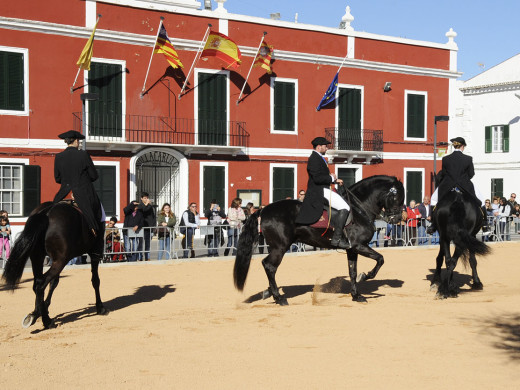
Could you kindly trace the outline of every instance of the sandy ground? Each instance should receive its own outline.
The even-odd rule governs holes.
[[[56,328],[42,331],[41,319],[29,329],[21,329],[21,320],[33,309],[32,274],[25,273],[19,288],[13,293],[0,290],[0,388],[92,388],[261,389],[272,388],[295,389],[351,388],[372,389],[439,389],[512,389],[520,386],[520,243],[492,244],[493,254],[479,260],[479,273],[484,285],[484,291],[470,291],[468,271],[460,263],[455,278],[463,287],[458,299],[436,300],[427,280],[435,263],[436,249],[381,249],[386,262],[375,280],[364,282],[359,289],[369,299],[365,304],[353,302],[349,294],[346,255],[334,252],[312,252],[301,255],[287,255],[278,272],[278,281],[288,297],[289,307],[279,307],[270,299],[262,301],[257,294],[268,287],[260,256],[253,259],[244,294],[237,292],[232,284],[232,259],[180,263],[173,261],[101,266],[101,295],[111,312],[108,316],[96,316],[89,268],[84,266],[66,267],[49,310],[56,320]],[[359,262],[359,271],[368,271],[375,263],[363,257]]]

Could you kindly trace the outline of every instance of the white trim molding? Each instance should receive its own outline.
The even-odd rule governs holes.
[[[298,165],[291,163],[283,164],[285,163],[269,163],[269,198],[267,202],[264,199],[263,202],[265,204],[273,202],[273,168],[292,168],[294,173],[294,183],[293,196],[292,194],[293,199],[297,199],[298,189],[298,181],[297,183],[298,175]]]
[[[298,135],[299,131],[298,126],[298,106],[299,102],[298,89],[298,79],[278,77],[271,77],[270,80],[270,133],[273,134]],[[295,90],[295,100],[294,104],[295,108],[294,117],[294,130],[283,130],[275,129],[274,116],[274,86],[275,82],[293,83]]]
[[[427,125],[428,113],[428,92],[426,91],[404,90],[404,95],[404,130],[403,137],[404,135],[404,140],[409,141],[426,141],[428,136],[428,129]],[[408,106],[407,101],[408,95],[412,95],[410,94],[417,95],[421,95],[425,96],[424,109],[424,137],[407,137],[407,119]]]

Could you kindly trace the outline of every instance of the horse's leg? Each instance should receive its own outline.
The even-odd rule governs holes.
[[[288,248],[284,250],[279,248],[271,248],[270,254],[262,260],[262,264],[264,267],[267,277],[269,281],[269,286],[268,290],[263,293],[263,299],[265,299],[272,295],[276,303],[283,306],[288,305],[287,299],[279,294],[279,290],[275,278],[276,271],[282,260],[284,254]]]
[[[357,288],[357,284],[359,280],[357,273],[357,262],[358,254],[350,249],[347,252],[349,270],[349,274],[351,282],[351,293],[353,301],[362,302],[366,302],[366,298],[360,294],[358,292]]]
[[[373,249],[368,246],[362,245],[357,245],[347,251],[354,251],[358,254],[372,259],[376,261],[376,264],[373,269],[366,274],[361,272],[357,278],[357,283],[367,280],[375,278],[379,270],[384,263],[384,257],[379,253]]]
[[[35,307],[34,311],[30,313],[23,319],[22,324],[22,328],[27,328],[33,325],[41,315],[40,308],[41,307],[40,302],[43,302],[44,296],[39,294],[41,290],[40,286],[43,282],[43,264],[45,256],[44,252],[38,247],[30,256],[31,264],[34,278],[33,283],[33,290],[35,294]]]
[[[474,253],[470,252],[469,258],[469,262],[472,270],[472,274],[473,282],[471,287],[475,290],[481,290],[483,289],[483,285],[478,275],[477,270],[477,261]]]
[[[102,256],[94,254],[90,254],[91,258],[91,265],[92,279],[91,279],[93,287],[95,291],[96,305],[97,314],[104,315],[108,314],[108,310],[104,306],[102,301],[101,301],[99,288],[100,286],[100,281],[98,269],[99,267],[99,263],[102,258]]]
[[[60,277],[58,274],[51,282],[50,284],[49,291],[45,300],[45,304],[47,307],[48,308],[50,306],[53,293],[59,283]]]
[[[445,278],[441,286],[440,293],[442,298],[456,297],[458,293],[458,286],[455,285],[453,281],[453,272],[457,264],[459,256],[463,253],[456,245],[453,255],[454,256],[450,256],[450,251],[449,242],[444,242],[445,247],[445,254],[446,268],[447,270]]]
[[[438,290],[439,286],[441,282],[441,271],[444,258],[444,251],[442,247],[440,247],[439,250],[436,260],[436,269],[433,276],[430,288],[430,290]]]

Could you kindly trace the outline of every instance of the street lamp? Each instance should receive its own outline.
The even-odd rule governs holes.
[[[82,102],[82,134],[86,137],[86,101],[94,101],[99,99],[99,94],[95,93],[83,93],[79,95]],[[82,150],[86,150],[86,138],[85,139],[82,146]]]
[[[433,151],[434,163],[433,167],[434,177],[434,185],[433,187],[435,188],[436,165],[437,153],[438,152],[437,145],[437,122],[448,121],[449,121],[449,116],[445,115],[440,115],[442,116],[434,116],[434,146]],[[440,144],[446,144],[444,142]]]

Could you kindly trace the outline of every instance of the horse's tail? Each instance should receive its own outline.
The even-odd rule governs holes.
[[[453,242],[462,252],[462,260],[467,265],[469,253],[471,252],[477,255],[486,255],[490,253],[490,248],[484,242],[480,241],[468,231],[464,225],[465,217],[465,208],[463,202],[458,198],[449,210],[452,212],[452,217],[455,224],[454,234],[451,235]]]
[[[4,268],[3,277],[8,288],[14,289],[22,276],[27,259],[36,245],[44,245],[42,238],[43,238],[49,224],[49,220],[47,215],[48,207],[33,214],[28,218],[24,228],[17,238],[12,249],[9,257]]]
[[[258,227],[258,219],[260,214],[260,210],[253,213],[255,214],[250,215],[243,227],[239,239],[233,273],[235,286],[238,290],[242,291],[244,287],[250,265],[254,246],[257,241],[259,236]]]

